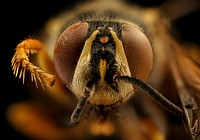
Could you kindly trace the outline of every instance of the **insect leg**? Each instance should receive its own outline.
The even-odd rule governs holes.
[[[44,86],[51,86],[53,85],[55,81],[55,77],[52,75],[45,72],[38,67],[33,65],[29,60],[29,54],[31,54],[38,53],[44,46],[44,44],[38,40],[29,38],[30,39],[26,39],[17,45],[15,53],[13,57],[12,56],[11,64],[13,72],[13,73],[16,77],[23,78],[23,84],[25,80],[25,71],[28,70],[30,71],[31,75],[31,80],[34,81],[35,81],[36,87],[38,87],[37,80],[41,83],[41,84],[44,89]],[[19,73],[20,66],[21,68],[20,72]]]
[[[168,110],[169,111],[177,115],[181,116],[183,113],[182,109],[181,109],[177,106],[171,102],[166,98],[150,85],[149,84],[142,81],[134,77],[124,76],[116,76],[116,80],[121,81],[135,85],[139,88],[147,93],[156,101],[162,106]]]

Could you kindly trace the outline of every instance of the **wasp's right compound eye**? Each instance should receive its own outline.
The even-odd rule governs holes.
[[[85,43],[87,33],[88,29],[88,23],[84,22],[80,22],[70,26],[63,32],[57,41],[54,51],[54,65],[57,72],[60,77],[67,85],[71,83],[73,78],[74,72],[79,58]]]

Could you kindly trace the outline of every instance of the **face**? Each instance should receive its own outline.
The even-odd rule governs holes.
[[[107,22],[93,21],[84,21],[72,25],[65,30],[59,38],[56,44],[54,52],[54,61],[55,67],[58,73],[61,78],[66,84],[75,94],[79,100],[84,94],[85,88],[89,88],[90,92],[89,103],[96,105],[111,105],[116,104],[120,102],[124,102],[128,100],[134,92],[134,87],[123,82],[118,82],[114,80],[114,76],[122,76],[124,75],[137,77],[143,80],[147,79],[151,71],[153,64],[153,54],[151,45],[149,41],[142,31],[141,31],[137,25],[120,22],[111,21]]]

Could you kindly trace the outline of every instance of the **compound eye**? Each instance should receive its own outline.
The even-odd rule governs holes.
[[[122,32],[121,30],[122,36],[122,41],[127,59],[132,76],[136,77],[142,80],[146,80],[148,77],[151,71],[153,64],[153,52],[152,47],[148,39],[142,31],[135,26],[130,24],[129,24],[126,23],[121,26]]]
[[[84,22],[80,22],[82,23],[77,23],[69,27],[62,33],[58,39],[54,49],[54,54],[53,59],[55,68],[57,72],[57,73],[60,77],[66,84],[67,85],[71,84],[75,70],[77,63],[85,43],[87,33],[88,29],[88,23]]]

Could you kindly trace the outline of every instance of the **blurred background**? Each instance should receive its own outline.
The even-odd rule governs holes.
[[[58,13],[63,9],[72,7],[78,0],[63,0],[41,1],[36,0],[32,1],[21,1],[19,0],[14,3],[10,1],[4,1],[4,3],[1,3],[1,27],[0,32],[1,36],[0,55],[0,78],[1,82],[0,87],[1,87],[0,98],[0,107],[1,111],[0,120],[0,139],[19,140],[24,140],[28,139],[10,126],[5,117],[5,113],[8,106],[13,103],[21,101],[27,100],[31,97],[26,86],[23,86],[22,81],[14,77],[12,73],[11,66],[11,59],[14,53],[14,50],[17,44],[22,40],[32,34],[37,30],[44,25],[47,20]],[[200,40],[199,36],[200,30],[199,24],[200,26],[200,10],[197,10],[177,20],[173,23],[176,28],[178,33],[181,34],[181,38],[187,41],[191,41],[200,44]],[[135,2],[143,6],[156,6],[162,4],[165,0],[151,0],[153,1],[145,0],[135,0]]]

